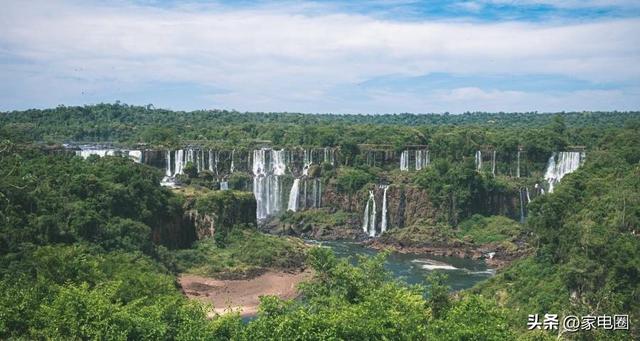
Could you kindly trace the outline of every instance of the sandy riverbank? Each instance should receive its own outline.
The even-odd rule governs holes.
[[[186,295],[190,298],[213,304],[217,313],[224,313],[230,310],[240,311],[242,316],[251,316],[257,313],[259,302],[259,297],[265,295],[274,295],[284,299],[291,299],[297,297],[297,285],[303,281],[311,278],[311,272],[307,271],[295,273],[269,271],[259,276],[246,280],[221,280],[199,276],[184,274],[179,277],[179,282]]]

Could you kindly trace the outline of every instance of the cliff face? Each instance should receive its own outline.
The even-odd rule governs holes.
[[[393,184],[388,187],[386,196],[387,214],[387,229],[411,226],[421,221],[425,222],[434,223],[438,216],[442,215],[445,207],[435,207],[427,190],[414,186]],[[358,226],[362,225],[363,216],[369,195],[368,191],[373,191],[376,204],[376,224],[380,225],[382,221],[384,198],[384,188],[380,186],[370,186],[354,194],[339,193],[334,183],[330,182],[322,192],[322,202],[324,207],[328,207],[334,210],[341,210],[358,214]],[[518,193],[497,193],[488,195],[483,201],[476,204],[472,213],[479,213],[487,215],[502,215],[517,219],[519,214]]]
[[[216,191],[197,197],[193,197],[187,198],[184,206],[186,219],[190,221],[194,226],[196,238],[200,239],[213,236],[218,232],[231,229],[236,225],[245,225],[256,226],[256,201],[252,194],[247,192],[229,191]]]
[[[206,194],[187,196],[182,205],[177,205],[161,219],[162,223],[152,228],[152,238],[153,242],[173,249],[190,247],[194,241],[213,236],[218,232],[231,229],[236,225],[244,224],[245,225],[256,226],[256,203],[252,194],[247,192],[227,191],[215,191]]]
[[[419,220],[428,219],[434,219],[437,213],[432,206],[428,193],[425,190],[415,187],[391,185],[387,191],[387,228],[400,228],[411,225]],[[362,225],[363,212],[365,211],[369,190],[374,192],[376,204],[376,221],[379,225],[382,220],[384,196],[384,189],[378,186],[371,187],[359,192],[353,194],[341,193],[337,191],[335,184],[329,183],[323,193],[322,201],[324,206],[343,211],[359,213],[358,227]]]
[[[165,217],[160,225],[152,227],[152,241],[156,244],[165,246],[171,249],[186,248],[190,247],[192,243],[196,240],[196,231],[194,223],[184,215],[182,210],[179,210],[170,216]]]

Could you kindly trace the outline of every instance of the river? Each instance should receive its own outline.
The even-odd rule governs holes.
[[[428,274],[434,271],[440,271],[445,273],[448,277],[446,283],[451,289],[455,291],[469,288],[495,274],[495,269],[489,268],[483,261],[479,260],[463,259],[455,257],[442,257],[427,255],[422,255],[393,253],[387,258],[386,267],[395,276],[402,279],[409,284],[426,284],[425,278]],[[367,248],[356,242],[344,241],[309,241],[307,242],[331,248],[338,257],[352,257],[354,262],[357,255],[363,255],[372,256],[380,252],[373,249]]]

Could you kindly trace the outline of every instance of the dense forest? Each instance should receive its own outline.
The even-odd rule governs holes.
[[[627,340],[640,338],[640,113],[469,113],[461,115],[314,115],[290,113],[243,113],[224,111],[177,112],[117,103],[0,113],[0,339],[25,339],[326,340],[510,340]],[[309,171],[352,204],[351,199],[362,196],[383,181],[428,199],[429,209],[414,208],[421,219],[380,236],[380,242],[461,245],[500,243],[519,252],[496,275],[470,289],[451,293],[441,272],[434,272],[423,285],[408,285],[385,269],[386,251],[375,257],[339,258],[330,249],[310,246],[297,238],[270,235],[256,228],[255,220],[242,215],[254,205],[244,189],[252,179],[244,174],[230,179],[230,192],[212,190],[212,177],[187,170],[184,189],[172,190],[161,186],[162,170],[121,157],[78,157],[52,145],[71,142],[86,142],[173,147],[191,144],[230,146],[334,146],[340,148],[344,163],[334,166],[325,163]],[[527,206],[527,220],[519,223],[492,209],[485,198],[512,192],[529,180],[477,172],[471,156],[483,145],[515,153],[520,147],[544,163],[550,154],[577,145],[589,152],[583,166],[563,178],[553,193],[534,197]],[[257,316],[249,322],[236,313],[216,314],[212,307],[184,296],[176,278],[182,273],[194,273],[202,276],[244,278],[269,269],[293,270],[306,267],[313,270],[313,277],[300,285],[298,299],[262,296]],[[425,168],[410,174],[351,163],[367,145],[385,145],[397,151],[411,145],[425,145],[439,158]],[[629,315],[629,329],[612,331],[601,328],[582,331],[527,329],[528,314],[567,316]],[[339,209],[337,195],[326,207],[286,213],[273,222],[279,232],[312,225],[335,229],[352,224],[352,212]],[[183,217],[196,214],[196,224],[205,212],[215,212],[216,233],[200,230]]]
[[[294,113],[242,113],[231,111],[173,111],[115,103],[78,107],[61,106],[54,109],[18,111],[0,113],[0,124],[17,138],[42,142],[116,142],[130,144],[143,142],[153,144],[177,145],[189,142],[220,144],[231,146],[259,144],[265,142],[278,146],[336,146],[354,144],[388,145],[399,148],[408,145],[429,145],[435,148],[457,148],[456,153],[465,153],[463,146],[494,145],[515,150],[518,144],[542,148],[561,147],[562,143],[589,144],[612,128],[620,128],[632,117],[638,117],[639,112],[582,112],[549,114],[527,113],[468,113],[460,115],[425,114],[369,115],[337,115],[323,114],[313,115]],[[554,131],[561,136],[553,136]]]

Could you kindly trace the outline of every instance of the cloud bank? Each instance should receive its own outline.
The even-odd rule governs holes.
[[[542,22],[514,21],[481,21],[465,18],[409,20],[382,18],[365,14],[328,9],[318,10],[317,4],[281,4],[277,6],[176,5],[168,6],[151,6],[122,2],[106,5],[97,3],[20,1],[5,4],[0,15],[0,110],[120,101],[135,104],[148,104],[176,109],[224,108],[251,111],[282,111],[350,113],[504,111],[619,110],[640,110],[640,18],[602,18],[587,21],[553,20]],[[436,73],[446,81],[420,81]],[[525,86],[529,80],[540,83],[540,79],[546,80],[534,88]]]

